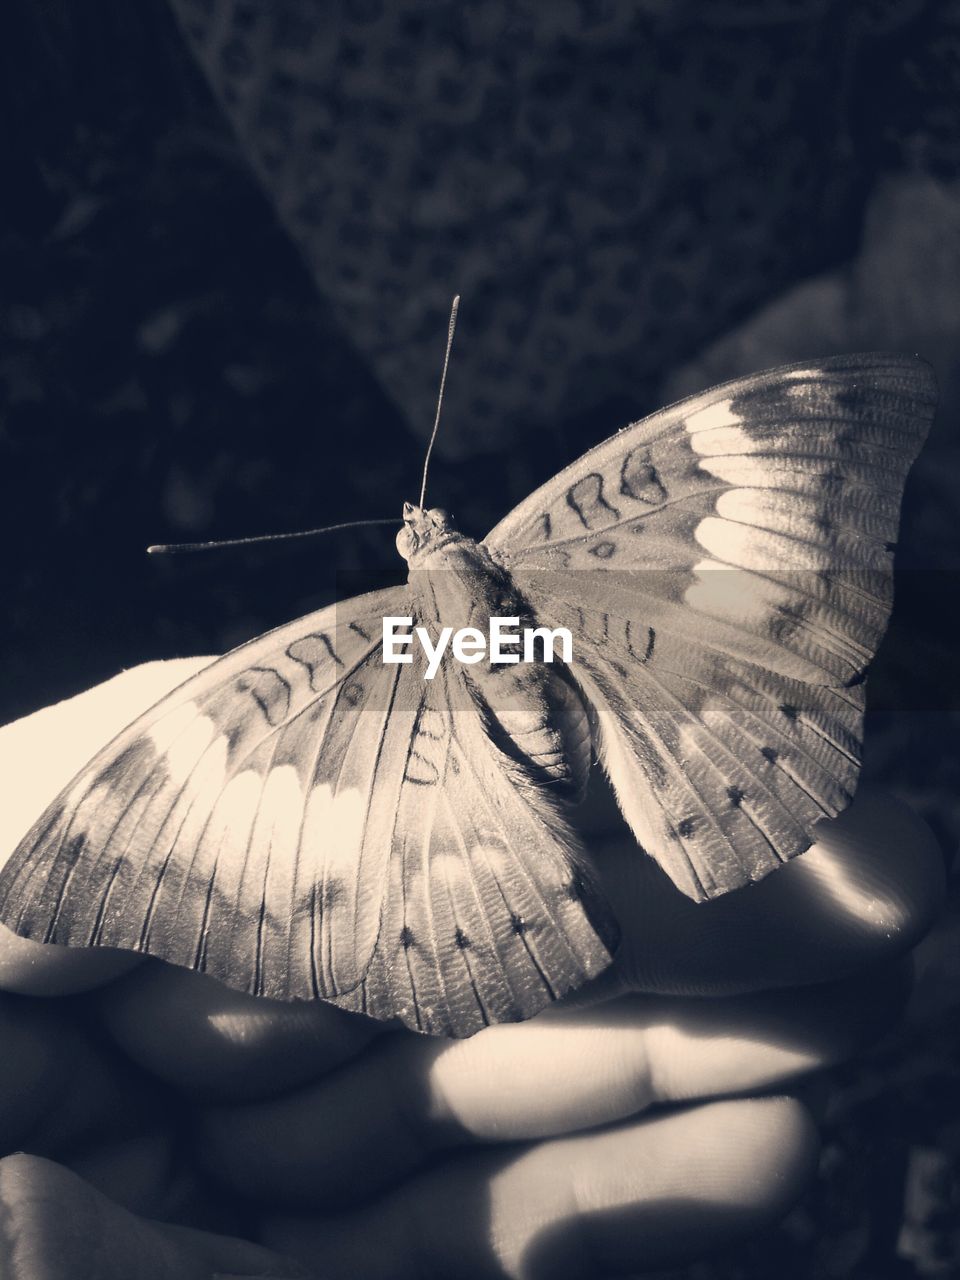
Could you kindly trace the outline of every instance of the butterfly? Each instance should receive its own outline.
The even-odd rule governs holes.
[[[325,1000],[430,1033],[464,1037],[491,1023],[526,1018],[607,968],[617,945],[618,924],[569,822],[595,757],[608,775],[636,840],[687,896],[705,900],[756,881],[811,846],[815,824],[848,805],[857,779],[866,672],[886,626],[892,595],[891,561],[904,479],[929,427],[936,399],[932,372],[920,359],[870,353],[795,364],[726,383],[655,413],[601,443],[526,499],[479,543],[459,532],[445,512],[406,503],[397,547],[409,565],[408,584],[340,602],[256,638],[206,667],[136,720],[89,763],[35,823],[0,874],[0,921],[18,933],[41,941],[134,949],[268,998]],[[569,663],[444,663],[429,681],[420,660],[383,662],[383,619],[405,618],[435,636],[442,625],[483,626],[494,615],[572,632]]]

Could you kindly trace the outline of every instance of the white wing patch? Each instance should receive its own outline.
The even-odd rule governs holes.
[[[364,832],[366,813],[365,797],[357,787],[335,792],[329,783],[324,782],[313,786],[308,797],[303,825],[303,840],[307,847],[327,846],[329,851],[324,862],[331,877],[349,876],[356,868]]]

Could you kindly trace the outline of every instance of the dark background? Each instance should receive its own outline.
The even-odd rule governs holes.
[[[476,536],[583,449],[677,395],[782,361],[873,347],[917,351],[936,365],[944,403],[930,444],[907,489],[894,622],[871,683],[865,773],[909,798],[932,823],[954,877],[946,920],[921,950],[917,992],[904,1028],[839,1080],[827,1126],[823,1178],[779,1229],[683,1276],[927,1276],[960,1272],[956,1021],[960,1008],[956,848],[960,833],[956,608],[960,546],[960,4],[901,0],[757,0],[436,4],[292,0],[5,0],[0,19],[0,508],[3,525],[2,715],[8,720],[147,658],[220,650],[330,599],[339,570],[364,569],[401,577],[389,527],[269,548],[148,561],[147,543],[237,536],[398,513],[417,494],[452,293],[465,297],[430,494]]]

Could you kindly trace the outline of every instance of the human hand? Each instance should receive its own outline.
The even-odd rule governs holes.
[[[683,899],[600,806],[590,845],[625,934],[617,962],[590,990],[526,1023],[489,1028],[466,1042],[444,1042],[388,1028],[321,1003],[291,1005],[248,997],[195,974],[116,952],[46,947],[1,933],[0,1152],[29,1151],[0,1161],[0,1271],[16,1280],[204,1280],[213,1275],[539,1277],[615,1276],[668,1266],[763,1225],[784,1211],[813,1172],[817,1143],[812,1113],[797,1092],[804,1076],[856,1052],[895,1017],[909,985],[906,953],[932,920],[943,878],[939,854],[922,824],[888,797],[866,794],[823,832],[811,851],[758,885],[701,906]],[[9,785],[0,824],[0,850],[10,850],[41,809],[101,743],[205,660],[144,666],[0,732],[0,762]]]

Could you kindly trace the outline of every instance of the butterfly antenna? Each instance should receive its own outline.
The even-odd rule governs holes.
[[[455,332],[460,301],[460,295],[456,295],[452,302],[446,347],[441,378],[435,419],[424,462],[421,490],[418,505],[422,508],[424,504],[429,463],[439,425],[445,386],[452,345]]]
[[[173,554],[274,542],[310,537],[341,530],[375,525],[398,524],[396,516],[346,522],[304,531],[254,536],[226,540],[172,544],[156,544],[147,547],[147,554]]]

